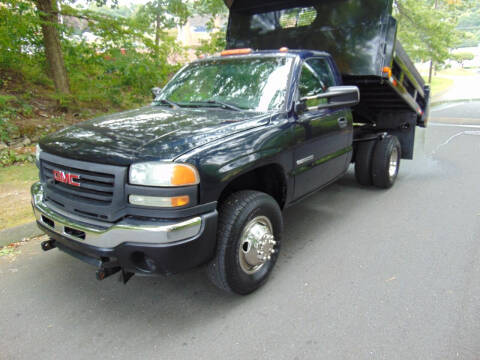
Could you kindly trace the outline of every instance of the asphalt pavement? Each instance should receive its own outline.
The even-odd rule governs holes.
[[[254,294],[244,297],[223,294],[208,283],[202,269],[171,277],[153,278],[135,277],[125,286],[114,277],[98,283],[93,268],[56,250],[42,253],[38,239],[22,245],[19,254],[0,257],[0,359],[277,359],[480,359],[480,114],[480,101],[433,109],[430,128],[417,130],[414,161],[403,161],[396,185],[388,191],[362,187],[355,182],[352,169],[344,178],[301,203],[285,211],[285,234],[281,256],[269,282]]]

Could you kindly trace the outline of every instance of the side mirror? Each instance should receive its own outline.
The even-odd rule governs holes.
[[[310,100],[322,99],[326,99],[329,101],[327,103],[316,106],[306,107],[306,110],[309,111],[317,110],[327,108],[346,107],[353,106],[357,105],[360,101],[360,92],[357,86],[334,86],[328,88],[326,92],[317,95],[300,98],[300,102],[305,103]]]
[[[152,95],[153,95],[153,99],[154,99],[161,93],[162,89],[158,87],[155,87],[151,89]]]

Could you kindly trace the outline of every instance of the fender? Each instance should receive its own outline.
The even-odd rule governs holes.
[[[289,178],[292,168],[294,139],[293,124],[288,118],[288,114],[279,114],[267,125],[244,132],[218,142],[214,142],[177,158],[176,161],[190,163],[196,166],[200,175],[201,196],[200,203],[204,203],[218,200],[221,193],[230,182],[242,175],[257,168],[267,165],[275,164],[281,166],[287,180],[288,192],[293,188],[293,181]]]

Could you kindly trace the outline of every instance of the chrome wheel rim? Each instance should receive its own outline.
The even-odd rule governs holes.
[[[391,153],[389,163],[389,175],[390,181],[393,181],[395,178],[397,174],[398,165],[399,159],[399,155],[397,147],[394,147]]]
[[[267,262],[271,260],[272,256],[276,251],[275,248],[276,242],[273,233],[273,227],[269,219],[264,216],[258,216],[247,223],[241,235],[239,247],[239,263],[242,270],[249,275],[253,274],[259,271]]]

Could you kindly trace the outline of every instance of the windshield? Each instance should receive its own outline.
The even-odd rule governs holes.
[[[281,109],[285,102],[285,97],[292,59],[287,57],[266,57],[252,58],[227,58],[195,63],[187,67],[169,83],[158,97],[156,101],[167,100],[173,102],[180,106],[220,106],[231,109],[237,109],[260,111],[268,111]]]

